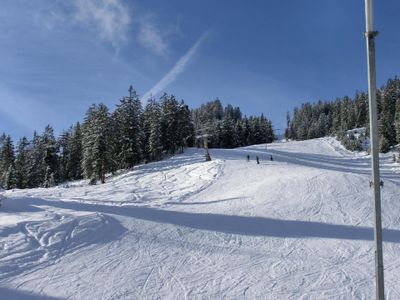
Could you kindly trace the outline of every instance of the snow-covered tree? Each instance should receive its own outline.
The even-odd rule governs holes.
[[[162,110],[161,127],[163,147],[164,150],[171,154],[175,154],[178,149],[178,141],[179,137],[178,132],[178,115],[179,107],[178,103],[173,95],[164,94],[160,99],[160,102]]]
[[[388,147],[395,145],[396,143],[395,115],[396,109],[396,103],[398,96],[396,81],[392,80],[389,80],[385,88],[382,93],[382,110],[380,116],[380,134],[382,137],[383,144],[381,146],[381,150],[383,149],[388,150],[387,144],[390,146]]]
[[[42,148],[44,151],[43,163],[42,163],[44,170],[44,175],[42,178],[43,186],[45,187],[54,186],[56,182],[56,177],[58,177],[58,147],[57,142],[54,136],[54,130],[49,124],[45,129],[45,130],[42,136]],[[52,182],[49,178],[53,178]]]
[[[135,90],[130,85],[129,90],[129,96],[122,98],[115,111],[112,115],[115,144],[115,150],[113,151],[117,154],[118,168],[130,168],[139,163],[142,159],[143,154],[142,151],[143,136],[142,125],[142,109],[141,102]]]
[[[191,120],[191,116],[190,111],[187,105],[182,100],[179,106],[177,113],[177,130],[178,128],[177,137],[177,145],[180,150],[180,152],[183,152],[184,148],[188,146],[188,142],[190,142],[193,138],[194,132],[194,128],[193,124]]]
[[[68,179],[76,180],[82,178],[82,168],[81,164],[82,158],[82,137],[81,126],[78,121],[74,127],[73,127],[67,143],[68,153],[68,157],[66,165],[67,175]]]
[[[93,104],[86,113],[82,131],[82,150],[83,148],[82,163],[83,173],[86,178],[90,179],[91,184],[95,184],[99,179],[103,184],[105,181],[105,175],[111,168],[112,161],[110,147],[110,118],[108,109],[106,105],[102,104],[97,105]]]
[[[0,140],[1,141],[0,148],[0,184],[3,188],[8,189],[13,188],[15,184],[15,168],[14,164],[15,160],[15,155],[13,142],[10,135],[3,135]]]
[[[16,187],[19,188],[24,188],[28,187],[28,178],[29,166],[28,162],[29,156],[29,143],[28,138],[25,137],[21,138],[17,146],[17,154],[15,164],[15,171]]]
[[[162,112],[160,104],[154,99],[149,99],[144,112],[144,121],[145,143],[145,155],[147,160],[157,160],[161,159],[162,154],[163,150],[162,137],[161,123],[162,117]]]

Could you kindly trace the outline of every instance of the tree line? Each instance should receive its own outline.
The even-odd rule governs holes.
[[[275,139],[272,122],[266,118],[262,113],[260,117],[254,116],[243,116],[239,107],[234,107],[229,104],[224,107],[219,99],[216,99],[200,106],[192,111],[192,117],[194,124],[195,131],[198,136],[204,134],[208,135],[209,148],[231,148],[255,144],[270,143]]]
[[[347,96],[331,101],[312,103],[304,103],[300,108],[296,107],[291,115],[287,113],[287,128],[285,132],[286,139],[301,140],[310,139],[332,135],[336,135],[346,147],[352,150],[361,150],[361,144],[351,135],[346,134],[347,131],[355,128],[366,127],[366,135],[369,136],[369,117],[368,94],[364,92],[356,92],[354,99]],[[379,126],[379,130],[380,152],[388,152],[393,146],[400,143],[400,80],[396,77],[393,79],[389,79],[386,84],[377,90],[377,102]]]
[[[35,132],[32,139],[21,137],[15,148],[11,136],[3,133],[0,137],[0,186],[6,189],[21,188],[50,187],[62,182],[87,178],[91,184],[104,183],[106,174],[122,169],[129,169],[138,164],[159,160],[167,156],[183,151],[185,147],[196,145],[196,138],[199,128],[210,127],[207,132],[212,135],[210,147],[231,147],[273,141],[272,123],[264,117],[242,117],[240,110],[229,105],[224,108],[219,100],[202,105],[199,109],[190,110],[183,100],[179,101],[173,95],[163,94],[158,100],[150,98],[144,108],[134,88],[130,86],[128,95],[120,100],[113,112],[103,103],[90,105],[82,123],[78,122],[56,138],[53,129],[49,124],[41,135]],[[209,115],[210,109],[215,111]]]

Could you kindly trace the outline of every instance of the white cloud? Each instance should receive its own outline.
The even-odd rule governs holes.
[[[127,38],[127,30],[131,20],[128,8],[122,4],[120,0],[75,0],[72,2],[75,8],[74,17],[76,22],[94,25],[102,38],[112,43],[114,47],[119,48],[121,42],[124,42]]]
[[[183,72],[184,72],[188,64],[191,60],[199,48],[206,38],[209,32],[206,32],[199,38],[193,46],[189,49],[187,53],[182,56],[176,63],[172,69],[155,85],[142,97],[142,100],[148,100],[151,96],[155,96],[161,92],[169,85]]]
[[[171,27],[171,25],[161,24],[157,21],[157,16],[152,13],[147,12],[141,13],[136,10],[136,18],[132,19],[132,11],[123,0],[73,0],[69,1],[57,1],[50,5],[38,7],[34,13],[35,21],[48,31],[51,31],[62,26],[70,26],[83,25],[85,29],[94,30],[97,35],[104,40],[111,43],[118,51],[128,39],[128,30],[132,37],[137,43],[151,54],[162,57],[167,57],[169,51],[168,38],[173,35],[177,35],[181,34],[178,18],[177,24]],[[131,31],[129,25],[133,25]]]
[[[167,45],[162,36],[161,32],[158,27],[151,18],[147,17],[148,18],[143,19],[140,25],[138,39],[141,45],[145,48],[150,51],[154,54],[164,57],[167,55],[168,49]]]

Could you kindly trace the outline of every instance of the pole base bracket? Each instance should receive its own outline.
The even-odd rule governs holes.
[[[380,33],[377,31],[368,31],[370,32],[365,32],[364,35],[365,37],[370,39],[375,37]]]

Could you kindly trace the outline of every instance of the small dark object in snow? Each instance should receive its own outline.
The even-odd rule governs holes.
[[[257,164],[259,164],[259,157],[257,155],[256,158]]]
[[[247,155],[247,161],[251,160],[250,159],[250,155]]]

